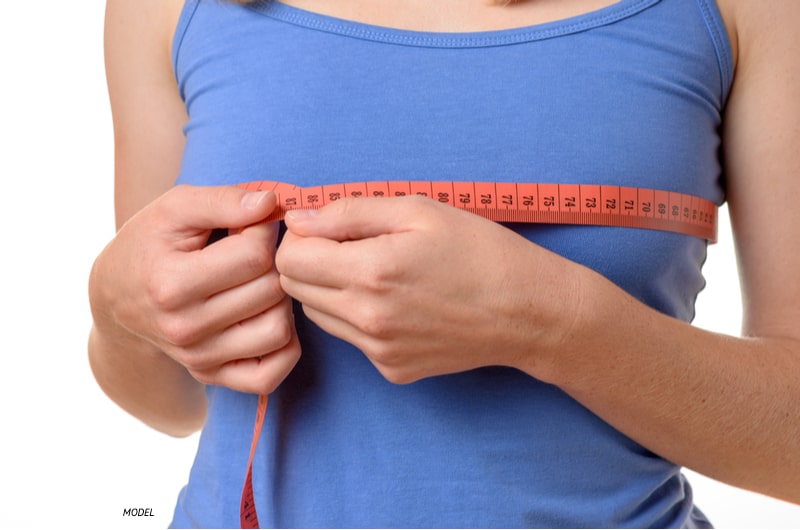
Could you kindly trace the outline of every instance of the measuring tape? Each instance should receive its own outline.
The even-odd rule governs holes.
[[[374,181],[306,187],[299,187],[281,182],[261,180],[239,185],[249,191],[273,191],[277,197],[277,207],[267,221],[282,220],[287,211],[298,209],[317,209],[342,198],[424,196],[497,222],[511,222],[611,226],[659,230],[696,236],[714,244],[717,234],[717,206],[711,201],[687,194],[652,189],[609,185],[432,181]],[[240,523],[242,528],[259,528],[254,500],[252,481],[252,464],[267,408],[268,397],[262,394],[259,398],[245,481],[240,502]]]
[[[256,416],[245,478],[240,501],[240,527],[243,529],[255,529],[259,528],[259,524],[254,499],[252,481],[252,466],[259,437],[262,430],[268,402],[268,396],[264,394],[258,396],[258,402]]]
[[[397,197],[411,195],[421,195],[497,222],[510,222],[613,226],[659,230],[687,234],[715,242],[717,231],[717,206],[711,201],[693,195],[650,189],[609,185],[524,183],[429,181],[374,181],[306,187],[299,187],[285,183],[265,180],[240,184],[242,188],[252,191],[268,190],[277,193],[278,205],[268,221],[281,220],[287,211],[297,209],[316,209],[346,197]]]

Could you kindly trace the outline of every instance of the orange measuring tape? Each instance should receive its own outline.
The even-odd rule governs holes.
[[[509,222],[612,226],[658,230],[690,235],[715,243],[717,235],[717,205],[711,201],[692,195],[652,189],[610,185],[433,181],[374,181],[306,187],[299,187],[281,182],[261,180],[238,185],[249,191],[273,191],[277,197],[277,207],[267,221],[281,220],[287,211],[298,209],[316,209],[343,198],[390,197],[421,195],[497,222]],[[259,396],[253,435],[240,505],[240,523],[242,528],[258,528],[259,524],[254,501],[252,481],[252,464],[267,408],[268,396]]]
[[[290,184],[272,181],[254,181],[239,186],[250,191],[270,190],[276,193],[278,200],[276,211],[267,219],[271,221],[282,219],[286,211],[297,209],[317,209],[342,198],[383,197],[396,197],[410,195],[421,195],[498,222],[509,222],[615,226],[650,229],[682,233],[705,239],[712,243],[716,241],[717,206],[711,201],[687,194],[642,188],[607,185],[481,182],[384,181],[350,183],[300,188]]]

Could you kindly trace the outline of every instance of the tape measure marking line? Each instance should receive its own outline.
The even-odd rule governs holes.
[[[713,202],[695,196],[668,191],[611,185],[435,181],[372,181],[307,187],[303,188],[276,181],[253,181],[239,186],[252,191],[267,190],[275,192],[278,197],[278,208],[267,220],[281,220],[287,211],[295,209],[317,209],[344,197],[390,197],[408,195],[422,195],[498,222],[548,223],[556,224],[613,226],[659,230],[687,234],[715,242],[717,231],[717,207]]]

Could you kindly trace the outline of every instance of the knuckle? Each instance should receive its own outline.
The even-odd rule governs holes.
[[[189,191],[188,185],[184,184],[179,184],[170,188],[150,203],[147,207],[160,214],[168,213],[174,207],[174,203],[179,202],[182,196],[185,196]]]
[[[390,341],[373,340],[366,344],[363,350],[366,356],[382,371],[395,371],[400,370],[403,365],[403,357],[402,353],[392,346]]]
[[[407,200],[410,207],[421,209],[429,206],[436,201],[432,201],[429,197],[421,195],[410,195],[405,197],[405,200]]]
[[[196,362],[196,355],[188,349],[179,347],[172,346],[170,350],[169,356],[175,361],[191,372],[200,372],[205,368]]]
[[[264,367],[256,372],[258,375],[254,378],[252,391],[260,393],[272,393],[283,381],[290,373],[297,363],[300,357],[300,347],[293,345],[265,357],[266,364],[262,365],[262,361],[259,361],[259,367]]]
[[[387,339],[391,337],[392,333],[392,324],[391,319],[385,314],[381,308],[373,305],[363,305],[357,315],[354,323],[361,332],[371,337],[378,339]]]
[[[225,186],[211,186],[209,187],[204,187],[195,191],[202,193],[201,196],[205,198],[205,206],[209,212],[218,209],[220,204],[224,204],[230,200],[230,189]]]
[[[361,277],[362,284],[367,290],[377,294],[383,294],[389,292],[397,280],[400,273],[398,265],[392,261],[386,260],[373,260],[364,264],[364,268]]]
[[[280,277],[277,273],[269,274],[264,277],[264,282],[262,300],[265,300],[270,306],[278,304],[286,298],[286,294],[283,289],[281,282]],[[289,309],[291,311],[290,306]]]
[[[170,311],[176,309],[179,304],[178,300],[179,296],[176,288],[171,284],[160,282],[159,283],[151,285],[149,289],[149,296],[154,306],[157,311]]]
[[[350,197],[344,197],[331,203],[328,207],[338,215],[342,215],[346,216],[353,208],[356,203],[354,202],[361,199]]]
[[[275,391],[282,381],[285,379],[289,372],[289,370],[276,371],[274,370],[270,370],[264,372],[255,378],[251,383],[252,387],[251,392],[270,394]]]
[[[395,368],[382,367],[378,369],[382,376],[391,383],[398,385],[404,385],[412,383],[416,381],[416,378],[412,377],[411,373],[407,371]]]
[[[183,301],[183,294],[178,282],[176,280],[177,275],[167,272],[162,269],[152,273],[146,288],[150,299],[157,311],[170,311],[176,309]]]
[[[283,348],[292,340],[293,330],[293,324],[286,318],[280,318],[275,322],[274,322],[270,331],[270,341],[277,347],[273,349]]]
[[[402,198],[408,202],[406,202],[406,207],[408,210],[408,214],[419,216],[425,213],[428,209],[436,207],[439,203],[429,197],[420,195],[412,195]]]
[[[362,350],[370,361],[384,378],[391,383],[403,385],[415,382],[421,378],[421,374],[409,357],[408,352],[405,348],[397,346],[391,341],[372,340],[367,343],[362,345]]]
[[[242,265],[244,267],[254,275],[262,275],[268,272],[272,269],[273,262],[271,254],[260,245],[254,245],[244,257]]]
[[[198,335],[198,331],[197,327],[190,319],[177,315],[171,315],[157,320],[156,325],[156,329],[159,335],[170,345],[182,348],[194,343],[197,339]]]
[[[199,382],[206,385],[212,386],[218,384],[219,380],[218,376],[218,372],[211,370],[195,370],[188,368],[190,375]]]

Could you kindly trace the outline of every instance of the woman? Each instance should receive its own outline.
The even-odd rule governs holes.
[[[800,214],[792,204],[800,192],[800,76],[799,5],[784,1],[708,0],[528,0],[500,6],[474,1],[225,2],[213,0],[107,1],[107,69],[115,132],[117,236],[97,258],[89,284],[95,322],[88,349],[97,381],[112,399],[150,426],[177,437],[203,428],[195,466],[176,506],[173,526],[235,526],[258,394],[272,394],[253,468],[254,499],[261,524],[281,527],[709,526],[679,469],[682,465],[734,485],[800,503],[800,281]],[[265,220],[277,204],[274,194],[249,192],[229,185],[265,178],[303,186],[371,180],[489,181],[619,185],[670,190],[730,204],[745,306],[742,338],[724,336],[690,327],[707,242],[692,236],[616,227],[501,225],[418,196],[338,201],[317,212],[297,211],[287,216],[285,235]]]

